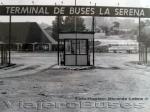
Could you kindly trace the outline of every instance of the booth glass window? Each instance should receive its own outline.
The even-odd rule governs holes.
[[[71,40],[65,40],[65,54],[87,54],[87,41],[89,41],[85,39],[83,40],[77,40],[73,39]],[[76,48],[77,46],[77,50]]]
[[[71,54],[71,41],[70,40],[66,40],[65,43],[65,53],[67,54]]]
[[[80,40],[80,54],[87,54],[87,40]]]

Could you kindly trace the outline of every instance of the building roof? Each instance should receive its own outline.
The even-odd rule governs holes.
[[[35,22],[13,22],[11,25],[11,42],[14,43],[49,43],[56,44],[56,41],[44,30]],[[9,23],[7,22],[2,22],[4,23],[0,23],[0,41],[7,43],[8,43],[9,33]]]

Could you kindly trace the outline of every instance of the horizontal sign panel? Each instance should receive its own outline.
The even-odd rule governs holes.
[[[67,34],[62,33],[62,35],[60,32],[59,37],[59,39],[77,39],[75,38],[80,39],[92,39],[93,38],[93,34],[89,34],[88,32],[88,34],[84,33],[85,34],[77,33],[78,34],[72,33],[65,33]]]
[[[149,18],[150,16],[150,9],[148,8],[144,8],[126,7],[110,7],[92,6],[47,6],[38,6],[34,5],[24,6],[18,5],[18,6],[13,5],[9,6],[3,5],[5,6],[0,6],[0,15],[26,15],[43,16],[41,15],[48,16],[101,16],[118,17],[145,17]]]

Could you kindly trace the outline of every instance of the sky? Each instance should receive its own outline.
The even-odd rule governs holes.
[[[76,0],[78,6],[79,5],[95,5],[95,2],[97,6],[114,6],[131,7],[150,7],[149,2],[150,4],[150,0]],[[0,5],[53,5],[57,4],[58,5],[73,5],[75,4],[75,0],[0,0]],[[45,23],[51,25],[53,20],[54,20],[54,17],[46,16],[39,16],[41,17],[33,16],[29,16],[31,17],[27,16],[26,17],[24,16],[15,17],[17,16],[13,17],[12,16],[12,21],[15,22],[21,22],[32,21],[40,23]],[[3,16],[1,16],[0,19],[1,22],[7,22],[9,21],[9,17]]]

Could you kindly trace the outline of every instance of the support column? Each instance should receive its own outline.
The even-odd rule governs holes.
[[[20,44],[18,43],[16,43],[17,47],[17,51],[21,50],[20,49]]]
[[[95,40],[94,36],[95,28],[95,17],[93,16],[92,28],[93,32],[93,66],[95,66],[95,46],[94,48],[95,44]],[[95,5],[96,7],[96,2]]]
[[[11,14],[9,17],[9,45],[8,43],[9,47],[9,58],[8,63],[10,66],[11,62]]]
[[[95,48],[94,50],[95,46],[94,48],[95,44],[94,34],[95,22],[94,24],[95,20],[93,16],[93,66],[95,66]]]
[[[141,62],[141,43],[139,41],[139,62]]]
[[[32,49],[33,53],[35,50],[35,45],[36,44],[32,43]]]
[[[148,57],[147,54],[148,55],[147,51],[147,49],[148,51],[147,46],[145,46],[146,52],[145,51],[146,54],[146,65],[148,61]]]
[[[3,65],[3,52],[4,54],[3,49],[3,43],[1,46],[1,65]]]
[[[52,45],[53,44],[49,43],[48,44],[49,49],[47,50],[51,51],[52,49]]]
[[[141,47],[141,42],[139,42],[139,62],[141,62],[141,52],[142,54]],[[139,38],[140,38],[141,34],[140,36],[140,16],[139,18]],[[140,39],[139,39],[139,40],[140,40]]]
[[[23,44],[21,42],[20,47],[20,51],[24,50],[23,49],[22,46],[23,48]]]
[[[141,41],[139,44],[139,62],[144,63],[142,64],[147,64],[147,54],[148,56],[147,50],[148,50],[146,45],[144,45]]]
[[[58,32],[57,30],[58,34],[58,39],[57,48],[58,54],[57,52],[58,56],[57,55],[58,58],[57,57],[58,65],[60,64],[60,60],[59,59],[60,59],[60,55],[59,44],[60,40],[59,39],[60,25],[59,22],[60,24],[60,20],[58,15],[57,20],[57,25],[58,29],[57,27]]]

